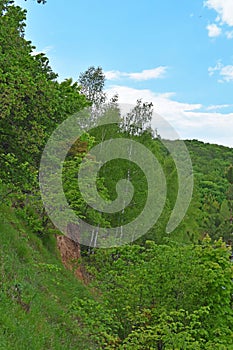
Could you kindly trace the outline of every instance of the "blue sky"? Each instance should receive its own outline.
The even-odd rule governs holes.
[[[153,102],[155,111],[164,117],[175,129],[182,139],[197,139],[207,142],[233,146],[233,0],[148,0],[140,1],[124,0],[112,1],[102,0],[98,2],[93,0],[47,0],[47,5],[40,5],[33,1],[16,0],[16,3],[28,10],[27,19],[26,38],[32,41],[36,48],[36,52],[45,52],[49,58],[52,67],[59,75],[59,79],[72,78],[77,81],[78,75],[92,65],[102,67],[107,77],[106,89],[110,96],[115,92],[119,92],[120,102],[133,104],[137,98]]]

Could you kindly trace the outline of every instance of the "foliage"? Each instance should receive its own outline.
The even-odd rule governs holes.
[[[225,241],[229,240],[233,231],[232,225],[230,221],[230,217],[226,217],[227,210],[226,203],[228,197],[229,185],[227,178],[225,175],[227,170],[232,163],[233,159],[233,150],[224,146],[205,144],[202,142],[195,140],[185,141],[189,151],[193,165],[195,184],[194,190],[195,194],[196,208],[195,213],[193,210],[189,212],[189,218],[191,214],[195,219],[200,238],[207,234],[216,239],[223,237]],[[231,203],[228,201],[227,207],[230,209]],[[194,204],[193,200],[190,205]]]
[[[92,102],[95,106],[99,106],[105,102],[106,100],[106,95],[103,91],[105,81],[105,77],[102,68],[100,67],[95,68],[94,66],[91,66],[84,72],[80,74],[79,78],[79,82],[81,86],[81,92],[85,95],[88,100]]]
[[[146,103],[148,102],[143,103],[141,99],[138,99],[136,103],[136,104],[131,111],[127,113],[123,119],[122,127],[125,131],[131,135],[140,135],[144,131],[151,127],[151,123],[153,111],[153,104],[151,103]]]
[[[89,187],[90,181],[90,176],[94,177],[92,170],[94,166],[98,163],[90,157],[88,157],[88,149],[92,147],[95,142],[94,138],[84,133],[78,142],[85,142],[87,148],[82,152],[76,148],[78,152],[74,153],[75,151],[75,144],[73,150],[71,147],[71,155],[68,154],[63,166],[63,188],[67,199],[70,206],[75,212],[77,216],[83,219],[93,225],[109,226],[109,224],[101,214],[101,213],[94,210],[91,205],[95,204],[95,199],[92,194]],[[89,205],[83,198],[78,185],[77,184],[77,180],[81,164],[84,167],[87,174],[86,176],[82,178],[82,188],[84,188],[86,197],[88,200]],[[106,200],[108,200],[108,194],[104,185],[102,177],[98,177],[96,183],[97,189],[100,195]],[[93,179],[95,180],[95,176]]]
[[[46,0],[36,0],[40,5],[40,3],[44,4],[48,1]],[[24,0],[26,1],[28,0]]]
[[[25,17],[25,11],[18,6],[14,6],[12,1],[0,0],[0,72],[0,131],[1,137],[0,154],[1,178],[7,182],[11,182],[19,188],[23,189],[26,183],[34,188],[35,176],[31,181],[26,175],[24,180],[20,173],[25,173],[25,165],[30,165],[30,171],[33,175],[38,168],[39,163],[42,151],[52,131],[58,125],[70,115],[88,105],[84,96],[80,94],[78,84],[69,79],[61,83],[56,80],[57,76],[52,70],[47,59],[44,54],[32,55],[33,48],[32,43],[24,39]],[[14,163],[9,172],[9,164]]]
[[[91,67],[80,75],[79,82],[68,79],[59,83],[45,54],[33,55],[33,45],[24,38],[25,12],[9,0],[0,0],[0,176],[1,219],[0,272],[0,349],[144,349],[171,350],[178,349],[209,349],[233,350],[233,307],[232,303],[233,287],[233,270],[230,258],[231,251],[222,240],[232,245],[233,172],[232,167],[233,149],[215,145],[205,144],[196,140],[185,141],[193,163],[195,183],[193,198],[187,213],[180,225],[172,234],[165,234],[165,228],[175,203],[178,191],[178,177],[174,161],[156,131],[156,138],[151,128],[152,104],[138,100],[134,108],[122,118],[119,111],[117,95],[107,103],[104,87],[105,77],[101,67]],[[134,195],[130,204],[122,212],[102,215],[86,203],[77,184],[77,180],[81,165],[87,170],[87,176],[82,179],[89,205],[94,203],[95,199],[89,189],[90,172],[99,162],[88,153],[91,147],[106,140],[127,137],[146,146],[157,158],[165,174],[168,193],[164,209],[158,221],[146,235],[133,244],[118,248],[89,250],[80,262],[90,279],[90,286],[85,286],[75,279],[71,272],[66,271],[58,258],[55,235],[56,231],[45,212],[38,188],[38,168],[43,148],[54,129],[68,117],[87,106],[92,106],[91,120],[79,120],[86,125],[96,125],[97,118],[112,119],[112,123],[96,127],[79,137],[69,151],[63,165],[63,186],[68,203],[77,215],[95,226],[120,227],[136,218],[143,209],[146,201],[148,188],[145,174],[129,160],[118,159],[108,162],[101,168],[97,177],[96,184],[100,196],[107,201],[117,199],[116,183],[125,177],[134,185]],[[59,194],[52,199],[55,210],[59,205]]]
[[[93,284],[101,290],[101,299],[109,304],[115,314],[115,320],[121,324],[118,330],[118,334],[122,342],[119,348],[126,349],[134,348],[139,349],[171,349],[175,348],[198,349],[209,348],[209,343],[217,349],[224,345],[223,349],[228,349],[227,346],[233,346],[233,335],[232,330],[233,322],[232,299],[233,287],[232,283],[233,269],[229,259],[229,251],[221,240],[213,245],[208,238],[201,245],[173,246],[155,245],[152,241],[148,241],[145,247],[134,245],[113,249],[96,251],[91,257],[90,271],[95,277]]]
[[[87,300],[92,299],[90,291],[68,271],[65,270],[57,254],[49,252],[43,245],[40,239],[31,232],[24,221],[16,216],[13,209],[1,204],[0,211],[0,233],[1,237],[0,254],[0,348],[5,350],[18,349],[33,349],[37,350],[46,349],[96,349],[95,343],[85,336],[87,332],[81,320],[74,325],[75,314],[69,313],[69,306],[71,299],[78,298]]]

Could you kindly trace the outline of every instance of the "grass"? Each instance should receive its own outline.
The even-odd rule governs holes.
[[[96,349],[95,345],[89,340],[88,331],[74,316],[69,310],[69,306],[74,298],[93,298],[87,287],[75,278],[70,271],[65,270],[58,256],[48,251],[43,245],[41,239],[31,233],[21,220],[15,215],[14,209],[1,203],[0,210],[0,349],[8,350],[13,349],[27,350],[72,349]]]

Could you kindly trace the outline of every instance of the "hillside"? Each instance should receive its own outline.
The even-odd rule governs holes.
[[[104,89],[105,77],[102,67],[91,67],[75,82],[70,78],[60,82],[44,53],[34,53],[34,45],[24,37],[26,13],[11,0],[0,0],[0,262],[0,350],[94,349],[117,350],[233,350],[233,265],[231,260],[233,224],[233,149],[204,143],[196,140],[162,140],[158,130],[152,130],[153,104],[139,99],[130,111],[121,114],[117,95],[108,100]],[[166,229],[174,211],[172,231]],[[76,224],[76,230],[69,235],[69,228]],[[55,144],[50,140],[55,135]],[[97,153],[92,152],[96,145]]]
[[[58,252],[54,249],[53,253],[49,252],[43,245],[41,239],[32,234],[23,221],[18,219],[11,207],[1,204],[0,215],[0,253],[1,265],[0,288],[0,349],[33,349],[37,350],[46,349],[96,349],[86,334],[86,330],[81,321],[76,318],[70,311],[70,307],[74,298],[84,298],[93,299],[89,290],[62,265]]]
[[[208,234],[215,239],[222,237],[226,242],[232,239],[232,218],[232,205],[231,182],[227,175],[233,163],[233,149],[219,145],[206,144],[196,140],[185,141],[192,160],[195,184],[194,197],[196,196],[196,200],[198,203],[199,213],[197,213],[196,218],[200,229],[199,231],[201,235]]]
[[[28,224],[19,218],[19,210],[15,212],[9,199],[7,204],[1,204],[0,216],[1,258],[0,349],[7,349],[110,349],[161,349],[172,349],[175,344],[178,349],[183,349],[182,345],[184,341],[187,349],[233,349],[232,318],[232,265],[229,260],[230,252],[221,241],[212,244],[208,238],[198,245],[188,244],[157,245],[152,241],[146,241],[143,246],[134,244],[116,248],[95,250],[95,254],[87,255],[83,258],[82,263],[88,277],[88,286],[74,276],[73,272],[65,269],[61,262],[55,239],[52,235],[45,248],[40,237],[30,231]],[[73,261],[74,270],[78,268],[78,261]]]

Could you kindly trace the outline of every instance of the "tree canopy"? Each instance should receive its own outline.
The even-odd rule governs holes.
[[[166,226],[176,202],[178,191],[178,174],[172,154],[165,146],[158,130],[155,134],[151,127],[153,108],[152,104],[139,99],[129,112],[122,116],[116,95],[109,101],[104,89],[105,80],[103,68],[91,66],[79,76],[78,83],[69,78],[60,83],[45,54],[33,54],[34,45],[24,37],[26,12],[9,0],[0,0],[0,193],[1,205],[0,235],[1,239],[0,250],[1,267],[0,272],[0,349],[98,349],[213,350],[233,350],[233,276],[232,253],[233,213],[233,149],[192,140],[184,140],[192,160],[195,184],[193,196],[187,212],[179,226],[171,233],[166,233]],[[49,219],[42,202],[38,181],[38,171],[44,147],[55,129],[70,116],[84,110],[84,120],[78,120],[79,124],[91,125],[92,129],[83,133],[72,145],[62,163],[62,185],[69,207],[79,217],[94,227],[88,247],[80,246],[79,241],[75,246],[81,255],[78,260],[69,255],[75,243],[70,239],[70,246],[63,246],[62,260],[72,271],[65,271],[58,253],[56,240],[61,234]],[[135,220],[143,210],[148,196],[148,186],[146,174],[132,159],[130,146],[126,151],[128,158],[116,158],[104,163],[89,151],[92,147],[115,139],[119,141],[126,139],[144,146],[156,157],[166,180],[167,194],[160,217],[144,235],[135,240],[134,231],[128,244],[117,246],[124,236],[124,225]],[[121,179],[128,179],[124,188],[126,193],[130,182],[134,189],[130,202],[122,209],[116,212],[103,212],[94,208],[95,199],[90,187],[90,181],[95,184],[99,195],[107,203],[118,199],[117,185]],[[117,228],[111,249],[97,248],[99,228]],[[60,192],[51,197],[51,209],[60,217],[62,209],[59,200]],[[88,170],[82,181],[86,197],[82,195],[78,180],[81,166]],[[48,177],[48,193],[52,189],[54,177],[58,176],[54,170]],[[100,119],[114,116],[113,122],[106,125],[99,123]],[[59,160],[56,150],[49,160]],[[182,141],[170,141],[171,148]],[[59,149],[65,149],[66,143],[60,142]],[[82,285],[73,275],[82,279]],[[91,171],[98,168],[96,176]],[[143,227],[141,221],[136,229]],[[37,0],[41,4],[47,1]]]

